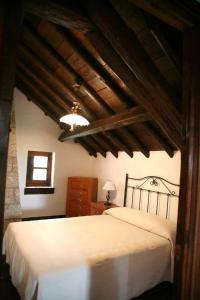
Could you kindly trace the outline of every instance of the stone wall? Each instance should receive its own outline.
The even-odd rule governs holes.
[[[17,221],[21,220],[22,211],[21,210],[20,199],[19,188],[18,169],[17,162],[16,141],[16,130],[15,119],[14,110],[12,113],[11,119],[10,130],[9,141],[8,154],[7,171],[6,188],[5,203],[4,222],[5,228],[9,222]]]

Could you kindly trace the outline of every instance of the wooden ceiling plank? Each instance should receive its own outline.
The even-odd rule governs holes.
[[[85,113],[89,120],[93,120],[96,116],[91,110],[87,108],[85,104],[80,97],[78,97],[74,91],[68,86],[67,86],[65,81],[64,81],[54,72],[51,69],[45,62],[41,60],[39,56],[35,54],[33,50],[31,49],[26,45],[22,43],[21,43],[19,48],[27,57],[37,65],[39,66],[43,73],[58,85],[71,99],[71,103],[69,100],[68,105],[72,106],[73,101],[78,101],[80,104],[81,108]]]
[[[174,155],[174,150],[169,144],[167,141],[167,139],[162,136],[163,135],[151,125],[146,123],[143,123],[143,125],[145,128],[147,132],[151,132],[149,133],[154,136],[154,137],[158,142],[164,149],[169,156],[170,157],[172,158]]]
[[[59,140],[64,141],[64,140],[76,138],[98,133],[98,132],[110,130],[114,129],[128,125],[139,122],[150,120],[150,118],[149,114],[145,112],[145,110],[141,107],[137,106],[126,110],[122,112],[104,119],[97,120],[92,122],[90,125],[85,128],[81,128],[76,130],[75,132],[68,134],[62,134],[59,138]]]
[[[176,28],[178,30],[182,31],[187,27],[191,27],[194,25],[192,20],[191,19],[184,11],[180,6],[168,0],[162,1],[164,0],[129,0],[131,3],[157,18],[171,26]]]
[[[145,157],[149,158],[150,154],[150,151],[149,150],[129,129],[125,127],[119,129],[117,129],[121,132],[126,136],[128,140],[129,140],[138,148],[140,152],[142,152]]]
[[[97,154],[94,148],[92,148],[90,144],[85,141],[85,140],[77,138],[76,140],[75,138],[75,143],[79,143],[84,149],[85,147],[85,149],[89,154],[90,156],[94,156],[96,159],[97,155]]]
[[[95,139],[95,140],[98,144],[103,146],[106,149],[112,153],[114,157],[115,156],[117,159],[118,157],[118,151],[112,146],[113,145],[109,143],[104,139],[106,138],[102,138],[100,135],[94,134],[96,135],[92,135],[93,139]]]
[[[65,69],[66,71],[74,76],[78,85],[81,86],[90,97],[100,110],[101,111],[105,114],[109,114],[113,113],[113,111],[109,106],[97,93],[77,72],[73,69],[71,65],[67,63],[65,59],[60,55],[58,53],[46,40],[41,37],[39,33],[35,30],[33,26],[32,26],[27,22],[26,21],[25,26],[26,30],[39,42],[41,46],[45,48],[46,50],[58,64],[61,68]]]
[[[122,143],[121,139],[116,136],[116,135],[109,131],[107,131],[103,133],[112,143],[113,144],[119,149],[122,151],[125,151],[132,159],[133,155],[133,152],[131,148],[123,142]]]
[[[98,61],[94,59],[94,58],[86,48],[82,46],[80,42],[75,38],[69,30],[63,30],[57,26],[53,25],[56,31],[57,29],[62,36],[73,49],[83,60],[86,64],[90,66],[90,67],[97,75],[99,77],[103,80],[106,85],[110,88],[120,101],[124,108],[128,106],[133,106],[133,101],[128,97],[127,96],[117,83],[111,78],[109,74]]]
[[[27,11],[28,12],[35,15],[48,20],[49,21],[53,23],[55,23],[67,28],[73,29],[79,31],[85,32],[92,29],[93,27],[91,23],[87,18],[88,17],[84,16],[80,9],[78,8],[76,3],[72,1],[67,1],[59,3],[59,1],[43,0],[28,0],[24,1],[24,6]]]
[[[87,3],[87,10],[91,19],[99,28],[116,51],[132,72],[132,77],[130,78],[125,74],[119,70],[118,76],[124,81],[131,91],[137,92],[137,101],[147,109],[171,141],[180,149],[182,144],[182,139],[181,118],[178,112],[172,102],[174,95],[171,94],[167,87],[166,82],[155,66],[147,55],[133,31],[130,30],[123,22],[110,4],[104,1],[98,2],[89,0]]]

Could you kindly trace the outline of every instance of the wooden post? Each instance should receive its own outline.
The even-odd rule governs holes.
[[[181,177],[181,186],[179,206],[177,241],[175,264],[175,280],[176,294],[175,299],[188,300],[193,300],[200,299],[200,286],[199,282],[200,270],[200,76],[199,72],[200,68],[200,29],[193,28],[184,31],[183,36],[183,56],[184,60],[183,69],[183,122],[185,134],[185,139],[182,150]]]
[[[22,18],[22,9],[20,0],[11,2],[13,1],[1,0],[0,19],[0,252],[2,251],[3,232],[4,220],[5,189],[6,183],[7,160],[8,148],[9,130],[11,109],[13,93],[13,89],[15,81],[16,50],[17,43],[19,35]],[[2,268],[2,257],[1,252],[0,255],[0,272]]]

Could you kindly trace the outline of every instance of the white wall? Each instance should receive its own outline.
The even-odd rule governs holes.
[[[122,152],[119,153],[119,157],[116,159],[112,154],[108,153],[106,159],[99,155],[93,164],[93,168],[92,172],[93,176],[97,176],[99,180],[99,187],[98,200],[104,201],[106,192],[102,189],[103,185],[106,180],[111,180],[115,183],[117,191],[113,196],[113,202],[119,205],[123,205],[123,201],[125,180],[125,175],[127,172],[130,176],[138,178],[150,175],[154,175],[162,177],[174,183],[179,184],[180,178],[180,152],[176,152],[173,158],[171,158],[163,151],[154,151],[150,153],[150,157],[146,158],[142,153],[138,152],[134,152],[134,157],[130,158],[126,153]]]
[[[25,97],[19,90],[15,89],[14,98],[16,121],[17,154],[19,173],[20,199],[23,213],[23,217],[39,216],[58,215],[65,213],[66,197],[66,181],[68,176],[78,175],[83,176],[90,176],[92,159],[81,146],[72,142],[62,143],[57,140],[60,133],[60,128],[49,117],[45,116],[43,112],[31,102],[27,101]],[[24,190],[26,179],[27,157],[28,150],[37,151],[44,151],[55,152],[55,174],[54,179],[55,193],[48,195],[24,195]]]

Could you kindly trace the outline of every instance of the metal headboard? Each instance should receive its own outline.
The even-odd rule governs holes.
[[[169,217],[170,209],[169,211],[170,206],[170,202],[173,197],[179,198],[179,185],[171,182],[161,177],[155,176],[148,176],[141,178],[136,178],[130,177],[126,174],[125,182],[124,201],[124,206],[127,207],[127,197],[128,189],[131,189],[131,208],[135,207],[134,206],[134,195],[137,190],[138,198],[139,196],[138,203],[138,210],[144,210],[143,199],[143,195],[146,194],[146,206],[145,211],[149,213],[150,211],[150,207],[151,197],[154,193],[155,209],[155,214],[159,217],[160,199],[167,201],[166,202],[166,207],[165,218],[168,219]]]

